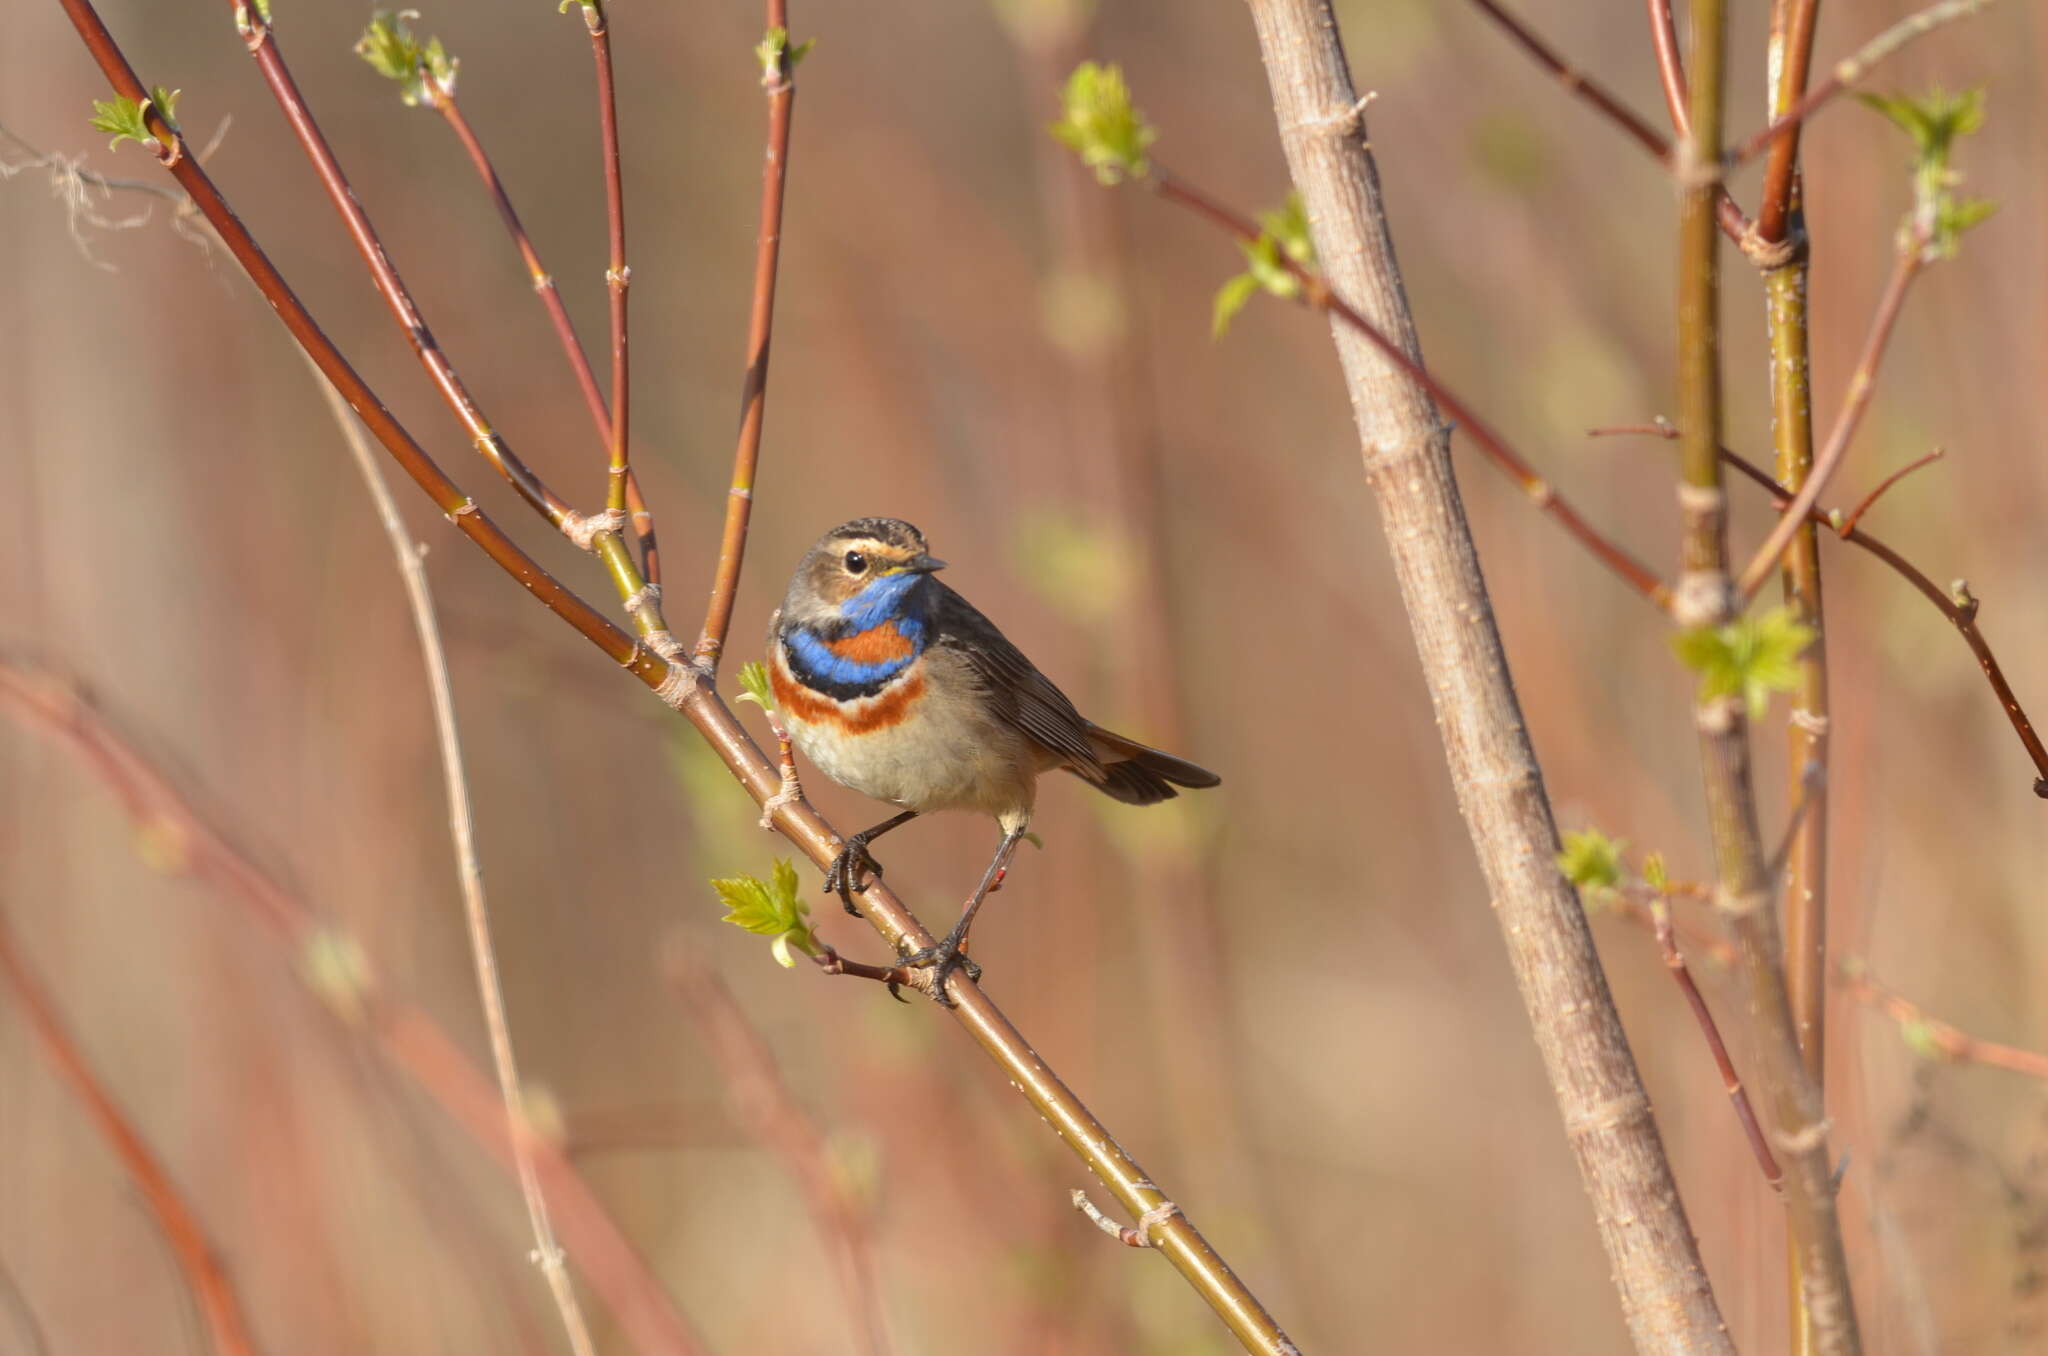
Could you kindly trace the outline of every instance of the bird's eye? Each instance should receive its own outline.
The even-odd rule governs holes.
[[[863,573],[867,569],[868,563],[866,556],[858,551],[851,551],[844,556],[844,566],[849,573],[856,575]]]

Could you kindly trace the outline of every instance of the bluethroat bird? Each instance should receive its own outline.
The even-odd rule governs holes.
[[[934,968],[931,992],[946,1005],[947,981],[959,967],[978,980],[980,968],[962,953],[975,913],[1003,876],[1032,816],[1038,776],[1053,769],[1071,773],[1118,801],[1142,806],[1174,798],[1177,788],[1213,788],[1221,778],[1199,766],[1090,723],[991,621],[933,574],[946,564],[930,555],[919,529],[896,519],[863,517],[827,532],[804,556],[769,627],[768,670],[774,697],[795,746],[828,777],[845,786],[903,808],[898,815],[849,837],[826,875],[825,887],[858,917],[850,892],[865,889],[864,873],[882,874],[867,848],[874,839],[922,814],[949,809],[976,810],[994,817],[1003,832],[996,854],[957,923],[941,943],[902,958],[905,966]]]

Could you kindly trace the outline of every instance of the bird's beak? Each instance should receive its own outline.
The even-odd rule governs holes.
[[[903,569],[910,572],[927,574],[946,568],[947,562],[933,557],[927,554],[920,554],[904,564]]]

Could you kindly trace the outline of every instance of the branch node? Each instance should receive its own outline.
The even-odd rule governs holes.
[[[600,532],[623,533],[629,520],[624,509],[608,509],[596,514],[585,515],[573,510],[566,511],[559,528],[580,549],[588,551],[593,549],[595,536]]]
[[[1828,715],[1815,713],[1803,707],[1796,706],[1791,709],[1788,717],[1791,724],[1808,734],[1817,738],[1826,736],[1829,730],[1830,722]]]
[[[1735,612],[1737,605],[1732,583],[1726,573],[1718,570],[1684,570],[1678,577],[1672,598],[1671,614],[1678,625],[1684,628],[1719,625]],[[1689,486],[1681,489],[1682,502],[1689,493],[1701,493]]]
[[[481,511],[473,498],[466,498],[462,504],[444,515],[451,522],[456,522],[463,517],[477,514]]]
[[[624,598],[622,605],[628,614],[636,613],[641,609],[657,603],[661,596],[661,587],[658,583],[648,582]]]
[[[1085,1191],[1077,1188],[1070,1193],[1070,1199],[1075,1209],[1084,1215],[1099,1229],[1125,1246],[1133,1248],[1146,1248],[1156,1246],[1150,1237],[1150,1231],[1182,1212],[1172,1200],[1164,1200],[1141,1214],[1137,1227],[1121,1226],[1109,1218],[1089,1199]]]
[[[672,709],[680,711],[685,702],[701,681],[701,671],[695,665],[669,658],[667,675],[654,691],[656,697]]]
[[[684,645],[673,633],[665,629],[656,629],[646,633],[639,639],[647,648],[673,664],[679,661],[684,652]]]
[[[1789,231],[1784,239],[1775,241],[1764,239],[1753,221],[1737,238],[1736,243],[1746,258],[1762,272],[1773,272],[1803,260],[1807,252],[1807,237],[1803,231]]]

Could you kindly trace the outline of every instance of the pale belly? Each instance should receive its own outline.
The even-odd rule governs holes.
[[[870,709],[888,701],[896,685],[872,698],[844,704],[845,721],[832,709],[807,714],[801,702],[783,701],[781,716],[798,750],[830,779],[871,797],[923,813],[947,809],[978,810],[1013,825],[1029,819],[1039,767],[1034,748],[1020,732],[983,716],[972,702],[945,702],[925,693],[904,717],[875,729],[855,730]],[[907,670],[901,683],[922,679],[922,663]]]

